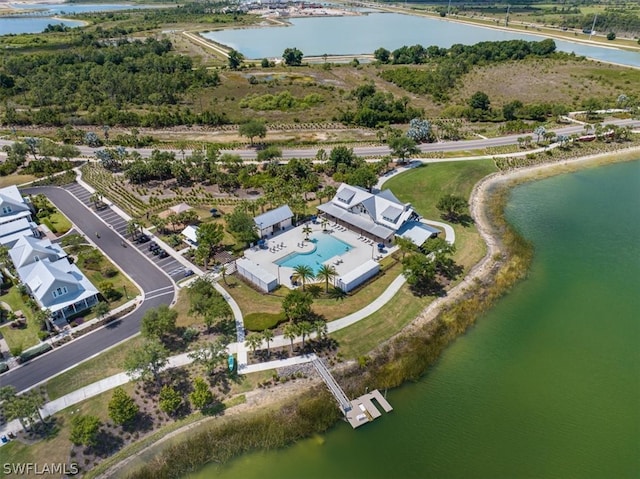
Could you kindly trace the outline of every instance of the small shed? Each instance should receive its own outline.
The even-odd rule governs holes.
[[[181,203],[176,205],[169,208],[170,211],[176,214],[179,214],[189,210],[193,209],[191,206],[185,203]]]
[[[260,237],[265,237],[273,234],[279,231],[289,228],[292,224],[293,213],[288,205],[284,205],[253,218]]]
[[[368,261],[350,271],[346,274],[338,278],[336,286],[346,292],[349,292],[379,273],[380,269],[380,264],[373,260],[368,260]]]
[[[197,246],[198,242],[197,241],[197,237],[198,227],[196,226],[190,225],[185,228],[184,229],[181,233],[185,238],[186,242],[192,245]]]
[[[255,263],[245,258],[240,258],[236,260],[236,266],[238,274],[253,284],[261,290],[265,292],[272,292],[278,285],[277,277],[273,274],[265,270]]]

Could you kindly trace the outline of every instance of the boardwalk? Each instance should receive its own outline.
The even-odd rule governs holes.
[[[340,386],[320,359],[314,359],[312,363],[340,406],[341,411],[346,415],[351,409],[351,403],[346,395]]]

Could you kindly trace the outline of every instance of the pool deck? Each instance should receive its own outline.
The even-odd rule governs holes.
[[[280,284],[289,288],[294,289],[290,279],[294,272],[293,268],[278,265],[274,263],[292,253],[308,253],[314,250],[315,244],[303,240],[306,235],[301,231],[305,225],[300,225],[266,238],[267,242],[267,249],[252,248],[245,251],[245,257],[258,265],[265,270],[277,276]],[[349,251],[326,260],[322,264],[334,266],[338,274],[336,279],[371,259],[380,259],[395,251],[395,247],[387,248],[383,254],[379,252],[376,243],[371,244],[361,239],[359,234],[343,228],[337,228],[331,225],[326,226],[327,231],[323,232],[321,224],[306,223],[312,228],[311,239],[318,236],[328,234],[350,245]]]
[[[352,409],[346,413],[346,418],[354,429],[374,420],[380,417],[382,414],[371,400],[375,399],[385,412],[390,413],[393,409],[390,404],[377,389],[371,392],[351,401]]]

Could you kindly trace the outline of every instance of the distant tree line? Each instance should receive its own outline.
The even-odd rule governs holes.
[[[374,53],[376,60],[382,63],[403,64],[430,64],[430,69],[419,69],[403,67],[385,70],[380,74],[382,78],[414,93],[432,95],[436,101],[446,101],[450,90],[455,86],[458,79],[470,71],[473,66],[524,59],[531,56],[540,57],[546,57],[555,53],[556,47],[555,42],[551,38],[538,42],[531,42],[520,40],[515,40],[496,42],[483,42],[473,45],[465,45],[457,44],[448,49],[435,46],[425,47],[418,45],[401,47],[391,52],[383,48],[377,49]]]

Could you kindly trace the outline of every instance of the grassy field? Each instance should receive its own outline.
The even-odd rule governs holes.
[[[18,185],[36,180],[38,178],[34,175],[20,174],[14,174],[6,176],[0,176],[0,188],[2,188],[13,185]]]

